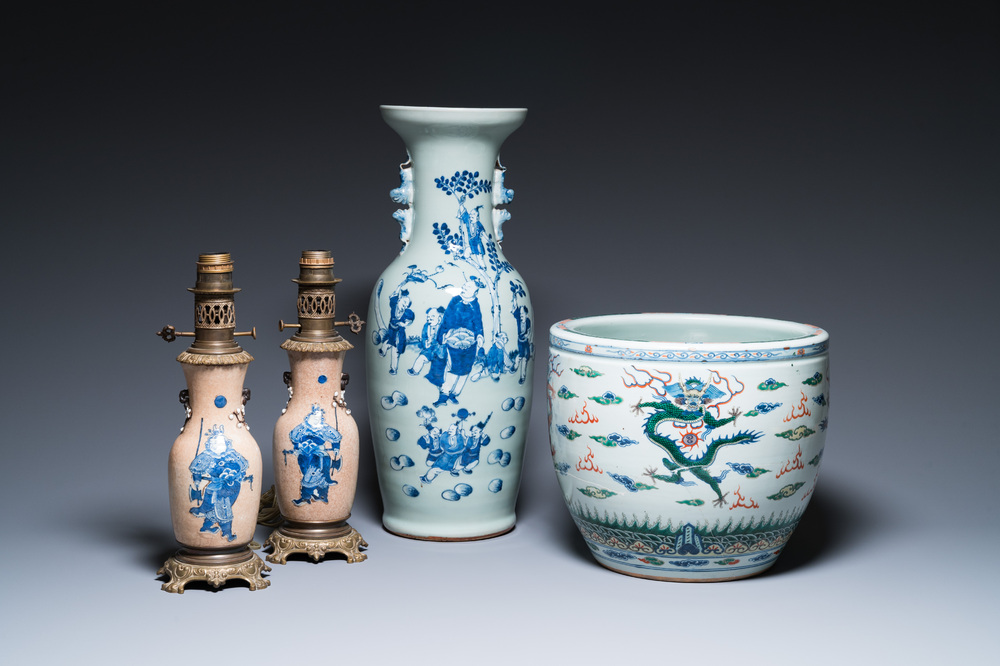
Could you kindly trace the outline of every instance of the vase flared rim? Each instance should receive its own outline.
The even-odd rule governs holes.
[[[428,112],[453,113],[484,113],[511,112],[527,112],[527,108],[523,107],[453,107],[431,106],[393,105],[380,105],[380,110],[387,111]]]
[[[694,362],[734,362],[791,359],[817,355],[827,351],[829,335],[822,329],[812,325],[767,318],[726,315],[682,313],[637,313],[602,315],[562,320],[550,328],[550,345],[555,349],[595,356],[641,360],[664,360]]]
[[[433,127],[450,134],[453,128],[465,128],[458,130],[461,136],[473,126],[489,133],[499,132],[501,140],[523,123],[527,113],[527,108],[477,108],[404,106],[382,105],[380,109],[384,120],[398,132],[405,128],[424,128]]]

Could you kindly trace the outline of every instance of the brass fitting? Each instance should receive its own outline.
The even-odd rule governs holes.
[[[355,334],[360,333],[364,322],[353,312],[347,321],[335,321],[336,296],[334,287],[342,280],[335,277],[333,271],[334,261],[330,251],[303,251],[299,263],[299,278],[291,280],[298,285],[297,313],[298,323],[292,324],[279,320],[279,332],[289,328],[299,329],[292,337],[280,346],[285,349],[300,351],[344,351],[354,348],[336,330],[335,326],[348,326]]]
[[[196,364],[219,365],[248,362],[254,359],[235,342],[235,337],[244,336],[257,337],[255,328],[245,332],[236,332],[234,295],[241,290],[233,287],[233,262],[230,253],[199,254],[195,287],[187,289],[194,294],[195,314],[195,332],[179,332],[171,325],[166,326],[156,334],[169,343],[178,337],[195,337],[192,345],[178,357],[177,361]]]

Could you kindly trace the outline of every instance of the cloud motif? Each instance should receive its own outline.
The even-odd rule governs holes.
[[[441,493],[441,497],[446,500],[451,501],[459,501],[462,497],[455,490],[451,489],[446,489]]]
[[[591,438],[605,446],[614,447],[624,447],[638,444],[638,442],[622,435],[619,433],[611,433],[605,437],[603,436],[591,436]]]
[[[785,438],[791,441],[795,441],[810,436],[816,432],[806,426],[799,426],[792,430],[788,430],[780,433],[776,433],[776,436]]]
[[[390,410],[397,406],[404,406],[408,403],[408,399],[405,394],[397,390],[390,395],[384,396],[381,397],[380,402],[383,409]]]
[[[638,444],[638,442],[618,433],[612,433],[608,435],[608,439],[614,442],[617,446],[622,447]]]
[[[817,371],[812,377],[806,379],[801,383],[811,386],[815,386],[821,383],[823,379],[823,375]]]
[[[591,396],[590,399],[602,405],[609,405],[620,404],[624,399],[611,391],[608,391],[599,396]]]
[[[571,468],[570,464],[566,462],[561,462],[553,464],[558,473],[565,476]]]
[[[414,466],[414,461],[408,456],[404,454],[399,456],[392,457],[390,460],[390,466],[393,470],[397,471]]]
[[[503,439],[508,439],[513,436],[516,429],[514,425],[509,426],[501,431],[500,436]]]
[[[577,394],[573,393],[564,385],[560,387],[557,393],[557,396],[564,399],[570,399],[578,396]]]
[[[455,492],[459,495],[463,497],[469,496],[473,491],[473,489],[471,485],[463,483],[458,483],[454,488]]]
[[[757,415],[770,413],[782,405],[782,403],[774,403],[762,402],[757,404],[751,412],[748,412],[748,415]]]
[[[767,498],[773,500],[777,500],[790,497],[796,493],[804,484],[804,482],[797,482],[797,483],[784,486],[776,493],[772,495],[768,495]]]
[[[597,499],[604,499],[618,494],[606,489],[598,488],[594,486],[588,486],[585,488],[577,488],[578,491],[587,496]]]
[[[636,487],[635,481],[628,476],[614,473],[608,472],[608,476],[609,476],[616,481],[621,484],[630,492],[635,493],[639,491]]]
[[[826,403],[825,394],[821,394],[813,398],[813,401],[817,403],[818,405],[822,406],[826,405]]]
[[[729,462],[727,464],[732,470],[741,475],[751,478],[756,478],[771,471],[763,468],[758,468],[746,463],[741,463]]]
[[[402,487],[402,492],[410,497],[416,497],[420,494],[418,490],[413,486],[405,483]]]
[[[602,376],[602,373],[595,370],[590,367],[585,365],[578,368],[572,368],[571,370],[576,374],[583,377],[592,378]]]
[[[564,425],[559,425],[557,428],[557,432],[565,437],[570,440],[572,440],[582,435],[575,431],[571,430],[568,426]]]
[[[386,438],[391,441],[397,441],[400,437],[400,432],[393,428],[387,428],[385,432]]]
[[[784,383],[779,382],[772,378],[768,378],[768,379],[760,383],[757,388],[760,390],[771,391],[779,389],[788,385]]]
[[[502,479],[496,478],[489,483],[488,488],[491,492],[496,493],[501,492],[503,485]]]

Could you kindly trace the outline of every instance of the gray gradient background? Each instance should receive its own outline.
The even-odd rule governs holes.
[[[3,436],[0,658],[7,663],[199,663],[227,659],[368,658],[372,663],[649,662],[956,663],[997,653],[999,522],[996,513],[996,226],[999,210],[997,4],[684,2],[664,4],[654,13],[621,2],[608,9],[552,11],[541,6],[453,4],[458,18],[391,3],[271,7],[158,3],[134,10],[52,7],[5,15],[0,219],[4,220]],[[515,198],[503,248],[532,290],[539,364],[516,530],[496,540],[456,545],[408,541],[383,532],[366,415],[363,353],[348,354],[349,398],[362,431],[362,476],[352,521],[370,543],[368,562],[275,565],[270,589],[164,594],[153,572],[174,549],[166,492],[166,454],[181,422],[179,343],[167,346],[152,334],[167,322],[189,331],[197,253],[228,250],[235,257],[239,329],[259,328],[250,350],[248,417],[270,470],[270,432],[286,398],[277,319],[294,318],[296,261],[302,248],[334,250],[340,315],[365,312],[371,288],[399,245],[390,199],[405,148],[378,115],[381,104],[529,107],[527,119],[501,152]],[[771,573],[716,586],[657,583],[613,574],[593,562],[563,507],[548,453],[543,389],[548,326],[555,320],[587,314],[655,310],[757,315],[814,323],[831,332],[833,401],[820,485],[797,533]]]

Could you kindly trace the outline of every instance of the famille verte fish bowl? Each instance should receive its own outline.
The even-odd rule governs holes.
[[[753,576],[773,565],[801,517],[814,490],[825,439],[829,398],[828,333],[814,326],[760,318],[691,314],[632,314],[589,317],[559,322],[551,327],[547,392],[551,451],[560,486],[571,516],[599,564],[632,576],[671,581],[721,581]]]

